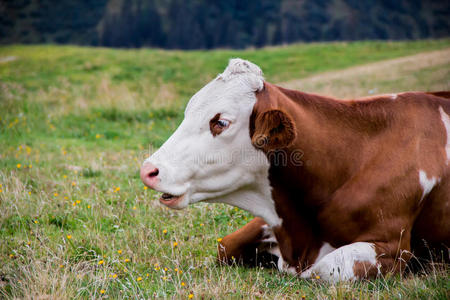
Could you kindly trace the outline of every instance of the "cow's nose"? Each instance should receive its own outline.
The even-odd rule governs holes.
[[[150,163],[147,163],[143,164],[140,171],[140,175],[142,180],[145,185],[153,189],[154,189],[155,186],[158,180],[159,169],[154,166],[154,165]]]

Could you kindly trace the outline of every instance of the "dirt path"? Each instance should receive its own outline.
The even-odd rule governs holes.
[[[0,57],[0,63],[5,63],[16,60],[18,58],[14,56],[7,56],[5,57]]]
[[[279,83],[283,87],[333,96],[343,98],[351,98],[359,96],[365,96],[373,94],[396,92],[411,90],[450,90],[450,48],[442,50],[422,53],[410,56],[357,66],[342,70],[322,73],[310,77]]]

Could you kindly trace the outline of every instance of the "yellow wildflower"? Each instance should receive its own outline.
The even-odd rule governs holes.
[[[127,258],[123,260],[125,261],[123,262],[127,262],[126,263],[131,261],[129,260],[131,259]]]
[[[167,230],[165,229],[162,231],[165,235],[167,232]]]
[[[178,242],[174,242],[173,245],[173,247],[176,247],[178,244]]]
[[[100,291],[101,294],[105,294],[106,291],[103,289],[101,290]]]
[[[67,179],[67,175],[63,175],[64,180],[66,177]]]
[[[183,282],[181,282],[181,286],[185,286],[185,283]]]
[[[142,281],[142,277],[138,277],[137,280],[138,281]]]
[[[188,297],[190,299],[191,299],[195,296],[193,294],[189,294]]]
[[[34,223],[37,224],[38,224],[38,220],[34,220]]]
[[[113,279],[117,278],[118,275],[114,273],[112,276],[112,278],[115,278]]]
[[[59,194],[55,192],[54,195],[56,198]]]
[[[59,267],[62,268],[64,267],[63,264],[60,264]]]
[[[117,253],[120,254],[122,253],[122,250],[118,249],[120,250],[117,250]]]
[[[146,277],[149,277],[149,273],[146,273]]]
[[[72,235],[67,235],[67,239],[71,239],[72,237]]]
[[[100,134],[96,134],[96,138],[98,139],[102,136]]]
[[[71,184],[72,186],[76,186],[76,182],[74,180]]]
[[[149,188],[146,186],[144,186],[144,190],[147,190]]]
[[[168,268],[166,267],[165,266],[164,271],[168,271]]]
[[[21,168],[21,164],[20,163],[16,165],[19,170]]]
[[[90,207],[91,209],[91,205],[87,205],[88,210]]]
[[[100,265],[104,264],[104,260],[101,260],[97,263]]]
[[[217,241],[220,243],[222,240],[222,238],[218,238]]]
[[[28,168],[30,168],[31,170],[32,166],[31,163],[30,165],[29,163]]]
[[[76,200],[76,203],[79,204],[81,203],[81,200]]]
[[[138,208],[135,206],[133,206],[133,210],[136,210]]]
[[[317,274],[315,278],[317,279],[320,279],[320,276],[318,275]]]
[[[165,282],[167,279],[167,277],[165,276],[162,278]]]

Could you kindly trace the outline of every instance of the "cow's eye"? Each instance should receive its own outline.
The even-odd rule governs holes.
[[[223,129],[227,128],[230,124],[230,121],[225,119],[221,119],[217,121],[217,125]]]
[[[229,127],[231,122],[229,120],[220,118],[220,114],[216,114],[210,121],[210,130],[213,136],[219,135],[220,133]]]

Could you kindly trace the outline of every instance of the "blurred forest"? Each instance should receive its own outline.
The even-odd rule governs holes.
[[[393,40],[448,37],[450,33],[450,0],[378,0],[374,1],[350,0],[184,0],[0,0],[0,44],[25,43],[45,43],[72,44],[117,47],[154,47],[176,49],[245,48],[299,42],[345,40],[388,39]]]

